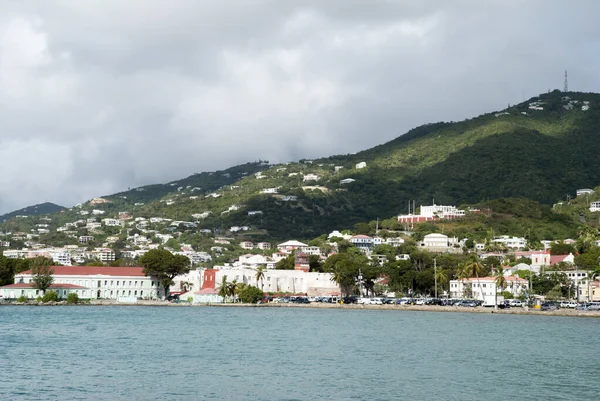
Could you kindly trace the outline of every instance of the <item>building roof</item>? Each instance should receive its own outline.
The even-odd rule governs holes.
[[[63,283],[56,283],[58,284],[53,284],[48,288],[53,289],[85,289],[88,287],[85,287],[73,284]],[[11,284],[6,286],[0,287],[1,288],[14,288],[19,289],[34,288],[34,287],[33,283],[14,283],[16,284]]]
[[[198,291],[194,292],[194,294],[199,295],[214,294],[218,294],[219,291],[217,289],[211,288],[205,288]]]
[[[285,246],[294,246],[298,247],[303,246],[307,246],[307,244],[294,240],[289,240],[291,241],[287,241],[278,245],[278,247]]]
[[[355,235],[350,238],[352,239],[372,239],[371,237],[367,235],[359,234],[360,235]]]
[[[143,272],[143,267],[122,267],[100,266],[52,266],[53,271],[53,276],[85,276],[94,275],[117,276],[138,276],[143,277],[147,276]],[[32,274],[31,270],[28,270],[16,275],[30,275]]]
[[[474,282],[481,281],[485,281],[487,282],[494,281],[498,278],[496,277],[483,277],[475,278],[477,277],[473,277],[471,278],[463,280],[465,281]],[[526,282],[528,280],[519,277],[517,276],[506,276],[504,277],[507,282],[516,281],[522,282]],[[456,280],[459,281],[461,280]]]

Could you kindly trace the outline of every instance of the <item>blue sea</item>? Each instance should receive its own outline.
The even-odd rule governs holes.
[[[82,306],[44,307],[0,306],[0,395],[2,400],[402,400],[597,400],[600,393],[600,374],[598,362],[600,319],[460,313],[291,308],[187,307],[96,307]]]

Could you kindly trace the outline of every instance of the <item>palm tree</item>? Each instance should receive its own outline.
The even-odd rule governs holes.
[[[235,302],[236,296],[238,288],[237,285],[237,280],[235,279],[230,283],[228,285],[228,294],[232,297],[234,304]]]
[[[506,287],[507,284],[506,279],[503,273],[503,268],[500,266],[496,273],[496,277],[495,282],[496,286],[495,297],[495,308],[497,308],[497,298],[498,288],[500,288],[503,292]]]
[[[224,275],[222,279],[221,286],[220,284],[218,295],[222,296],[224,301],[225,303],[229,294],[229,284],[227,281],[227,275]]]
[[[261,282],[261,289],[264,293],[264,281],[265,273],[264,275],[265,269],[265,267],[263,266],[259,266],[256,270],[256,275],[255,277],[258,284],[259,279]]]
[[[478,286],[481,292],[481,285],[479,280],[479,276],[483,273],[485,268],[484,267],[476,255],[472,255],[470,263],[465,264],[466,273],[469,274],[469,277],[475,277],[477,280]],[[483,294],[482,297],[483,299]]]
[[[437,280],[437,284],[440,286],[443,291],[444,288],[444,284],[448,284],[448,273],[446,270],[440,269],[435,273],[435,279]]]
[[[461,281],[463,289],[462,294],[464,299],[465,293],[465,285],[464,281],[470,278],[470,272],[466,264],[462,266],[461,266],[458,271],[458,279]]]

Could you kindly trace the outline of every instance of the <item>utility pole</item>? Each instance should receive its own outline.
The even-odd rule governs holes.
[[[436,258],[434,258],[434,284],[435,288],[434,293],[435,291],[435,297],[437,300],[437,269]]]

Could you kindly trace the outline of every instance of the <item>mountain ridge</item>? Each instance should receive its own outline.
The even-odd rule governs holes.
[[[425,204],[435,199],[437,203],[472,204],[495,198],[525,197],[550,205],[581,187],[595,187],[599,180],[600,163],[595,156],[600,150],[600,141],[596,141],[600,128],[600,98],[599,94],[553,91],[500,111],[488,113],[460,122],[441,122],[423,125],[385,143],[351,155],[335,155],[323,158],[271,165],[262,161],[235,166],[225,170],[197,174],[165,184],[156,184],[105,196],[106,203],[92,206],[112,216],[125,211],[137,217],[159,216],[181,221],[195,221],[198,227],[224,233],[230,226],[248,226],[257,238],[314,237],[335,228],[350,227],[354,224],[379,218],[384,219],[406,211],[406,203],[410,200]],[[87,201],[78,208],[70,208],[59,221],[77,216],[81,211],[92,210]],[[318,181],[305,180],[309,174],[318,175]],[[364,169],[356,166],[365,161]],[[191,217],[206,214],[203,218]]]

